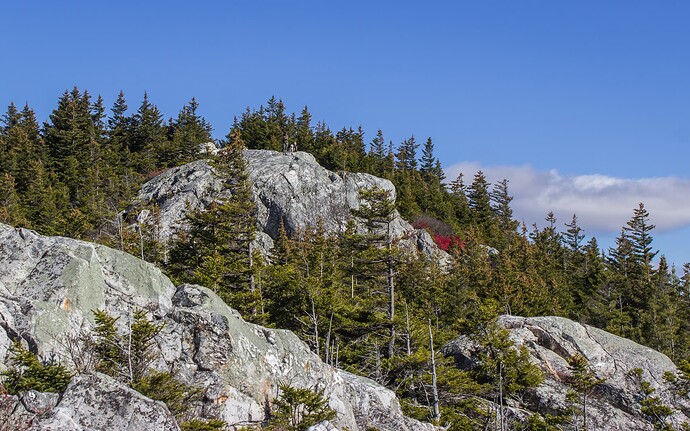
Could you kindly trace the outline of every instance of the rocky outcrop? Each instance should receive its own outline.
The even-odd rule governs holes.
[[[77,431],[100,430],[159,430],[174,431],[179,430],[177,422],[163,403],[154,401],[104,375],[94,374],[90,375],[78,375],[71,382],[54,407],[39,415],[32,422],[32,426],[27,429],[31,431],[48,430],[70,430]]]
[[[67,348],[66,340],[73,340],[93,326],[93,309],[103,309],[120,318],[122,325],[134,309],[143,309],[165,328],[157,339],[157,369],[170,371],[185,382],[203,389],[204,402],[188,406],[203,417],[220,418],[235,427],[263,422],[280,384],[323,389],[337,415],[332,425],[340,429],[365,430],[369,427],[393,431],[432,430],[436,428],[404,417],[393,393],[372,381],[328,366],[291,332],[249,324],[207,288],[190,285],[175,286],[156,267],[127,254],[103,246],[65,238],[41,236],[32,231],[0,225],[0,371],[7,364],[8,350],[12,340],[21,340],[26,347],[45,357],[53,355],[68,365],[73,361],[75,353]],[[55,407],[41,419],[53,429],[122,429],[108,409],[114,405],[126,405],[131,416],[141,418],[140,425],[125,429],[177,429],[168,425],[169,415],[164,408],[101,375],[84,375],[74,380]],[[77,424],[70,428],[66,418],[71,418]],[[103,418],[103,422],[95,422],[96,415]],[[76,413],[87,408],[89,413]]]
[[[254,199],[257,205],[257,222],[260,233],[259,244],[266,251],[271,247],[271,238],[276,239],[281,221],[289,234],[312,228],[320,222],[326,231],[334,233],[344,230],[348,221],[353,219],[351,211],[360,207],[359,194],[361,190],[376,187],[390,192],[395,200],[395,188],[389,180],[362,173],[332,172],[319,165],[311,154],[303,152],[287,154],[266,150],[248,150],[244,153],[248,163],[248,173],[253,186]],[[137,201],[141,204],[155,203],[160,209],[161,235],[166,239],[179,227],[187,208],[204,208],[224,191],[222,185],[213,173],[213,168],[203,159],[167,171],[146,183],[138,195]],[[417,231],[396,212],[391,225],[391,234],[402,242],[406,248],[423,252],[445,262],[449,257],[436,246],[430,236],[423,231]]]
[[[510,331],[510,337],[517,346],[526,346],[532,361],[540,366],[545,376],[545,382],[523,400],[528,410],[552,414],[564,409],[568,404],[566,393],[572,389],[568,382],[572,374],[567,360],[577,354],[584,356],[597,377],[604,380],[589,398],[588,413],[588,429],[625,430],[653,430],[653,426],[640,411],[641,392],[638,382],[628,374],[637,367],[643,371],[642,379],[648,381],[662,403],[673,408],[673,415],[668,419],[677,430],[684,421],[690,423],[690,404],[687,399],[675,395],[670,385],[663,377],[665,372],[680,373],[668,357],[654,350],[596,328],[559,317],[539,317],[527,318],[512,316],[502,316],[498,322]],[[460,337],[444,347],[444,353],[455,358],[456,365],[465,369],[475,367],[480,348],[467,337]]]

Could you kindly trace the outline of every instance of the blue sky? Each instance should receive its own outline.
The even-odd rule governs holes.
[[[316,120],[325,120],[332,129],[361,125],[371,139],[379,127],[395,144],[413,134],[421,141],[430,136],[450,177],[463,170],[469,178],[480,168],[493,180],[509,178],[517,218],[539,223],[550,209],[565,224],[576,209],[586,232],[608,242],[630,217],[638,202],[645,202],[657,227],[655,245],[679,265],[690,260],[690,177],[687,169],[690,144],[690,3],[679,1],[504,1],[444,2],[366,1],[331,2],[241,1],[177,1],[61,2],[47,1],[13,2],[3,6],[0,29],[3,45],[0,73],[0,105],[29,103],[45,121],[63,90],[77,86],[103,96],[109,107],[121,88],[135,110],[145,90],[166,116],[173,116],[193,95],[199,101],[201,113],[213,124],[220,138],[246,106],[257,107],[273,95],[282,98],[291,112],[308,105]]]

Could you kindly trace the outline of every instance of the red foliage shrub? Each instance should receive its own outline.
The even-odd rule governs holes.
[[[451,245],[456,248],[464,248],[464,242],[460,240],[459,236],[451,235],[449,236],[436,234],[431,236],[434,241],[441,250],[448,251],[451,247]]]
[[[428,231],[433,235],[436,234],[448,236],[455,234],[451,225],[426,214],[418,216],[412,221],[411,225],[417,229],[424,229]]]

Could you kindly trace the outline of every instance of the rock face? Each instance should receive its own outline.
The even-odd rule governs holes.
[[[12,340],[21,339],[24,345],[40,355],[54,355],[68,365],[73,360],[64,340],[76,337],[93,326],[93,309],[104,309],[124,322],[135,308],[147,310],[151,317],[166,326],[157,340],[158,360],[154,365],[157,369],[170,371],[188,384],[203,388],[205,403],[189,407],[205,417],[222,419],[234,427],[262,423],[281,382],[294,386],[323,389],[331,406],[338,414],[331,427],[365,430],[369,427],[390,431],[435,430],[433,426],[404,417],[393,393],[372,381],[328,366],[291,332],[267,328],[247,323],[212,292],[204,287],[188,285],[176,287],[154,266],[124,253],[102,246],[66,238],[41,236],[32,231],[0,225],[0,370],[4,369]],[[42,414],[39,423],[56,430],[97,429],[177,429],[164,407],[124,387],[105,375],[82,375],[73,381],[55,407]],[[115,414],[109,410],[112,405],[126,406],[130,421],[138,421],[136,426],[120,427]]]
[[[352,219],[351,210],[359,208],[359,191],[375,187],[391,192],[391,197],[395,200],[395,188],[389,180],[362,173],[335,173],[320,166],[311,154],[303,152],[287,154],[266,150],[246,150],[245,155],[248,162],[248,170],[258,211],[257,215],[259,230],[267,235],[259,238],[262,248],[266,250],[271,246],[270,238],[276,239],[281,221],[289,234],[312,228],[320,221],[327,232],[339,232],[345,229],[348,220]],[[149,181],[142,188],[136,200],[141,203],[155,203],[160,209],[161,232],[163,237],[169,237],[180,224],[187,206],[191,208],[203,208],[222,192],[222,186],[213,173],[213,168],[203,159],[172,169]],[[447,255],[436,246],[430,236],[423,231],[417,231],[396,212],[390,228],[394,237],[401,240],[406,247],[433,255],[441,261],[447,260]]]
[[[663,403],[673,408],[674,412],[669,419],[677,430],[684,421],[690,423],[690,403],[685,399],[674,395],[671,387],[662,376],[668,371],[679,374],[678,370],[668,357],[654,350],[596,328],[559,317],[541,317],[527,318],[503,315],[498,322],[510,331],[510,337],[517,346],[526,346],[532,359],[544,371],[545,381],[525,401],[529,410],[552,414],[567,406],[566,394],[571,388],[567,383],[572,373],[566,361],[575,354],[583,355],[598,378],[606,379],[589,398],[588,411],[588,429],[607,430],[653,430],[653,426],[640,411],[641,391],[636,380],[629,376],[629,372],[636,368],[643,370],[642,379],[649,382],[655,391],[652,396],[659,397]],[[454,357],[456,364],[462,368],[471,368],[476,364],[478,347],[465,336],[452,342],[443,349],[446,354]]]

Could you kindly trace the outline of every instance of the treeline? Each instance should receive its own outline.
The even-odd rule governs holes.
[[[380,129],[368,142],[362,129],[344,128],[334,133],[324,122],[314,123],[306,106],[299,115],[286,113],[283,102],[272,97],[265,107],[246,111],[234,122],[213,163],[231,193],[219,196],[209,208],[187,214],[188,231],[179,232],[173,244],[161,244],[156,233],[156,207],[146,222],[129,220],[138,230],[128,229],[119,216],[144,181],[164,169],[207,156],[202,144],[211,142],[211,127],[198,113],[194,98],[167,122],[146,95],[137,111],[130,116],[122,93],[107,116],[102,101],[76,89],[63,94],[48,121],[40,127],[31,108],[8,107],[0,129],[0,222],[33,228],[44,234],[58,234],[104,242],[160,264],[175,281],[200,283],[213,289],[248,320],[295,330],[325,361],[368,376],[397,390],[405,399],[408,413],[427,420],[437,417],[432,405],[439,404],[441,416],[456,424],[455,429],[472,429],[491,415],[481,400],[495,400],[499,395],[515,397],[541,379],[492,321],[498,314],[564,316],[611,331],[664,352],[677,362],[690,359],[689,307],[690,265],[683,266],[681,275],[661,257],[656,265],[650,216],[641,203],[611,249],[601,250],[595,238],[586,239],[575,215],[564,224],[548,213],[545,227],[520,225],[513,217],[507,179],[492,185],[480,171],[467,183],[462,175],[447,184],[430,137],[421,146],[413,136],[396,145],[386,141]],[[380,190],[368,190],[361,195],[362,209],[353,215],[365,229],[351,225],[343,232],[327,232],[318,226],[288,238],[283,228],[268,259],[250,248],[255,226],[251,192],[241,151],[245,148],[284,151],[292,144],[313,154],[320,163],[331,170],[367,172],[390,179],[397,187],[397,202]],[[488,351],[478,369],[463,373],[436,355],[437,403],[432,400],[430,365],[431,337],[438,347],[461,334],[470,334]],[[418,227],[427,229],[451,257],[450,267],[400,248],[399,238],[388,237],[386,228],[395,208]]]
[[[201,144],[212,141],[210,125],[196,112],[198,105],[194,98],[181,109],[177,117],[164,121],[162,113],[149,100],[146,94],[135,113],[127,115],[128,106],[121,91],[108,117],[101,96],[93,100],[90,94],[75,88],[61,96],[48,121],[40,126],[33,111],[27,104],[21,111],[12,103],[2,117],[0,131],[0,221],[32,228],[46,234],[56,234],[95,240],[100,238],[105,228],[130,201],[145,179],[162,169],[196,160],[204,153]]]

